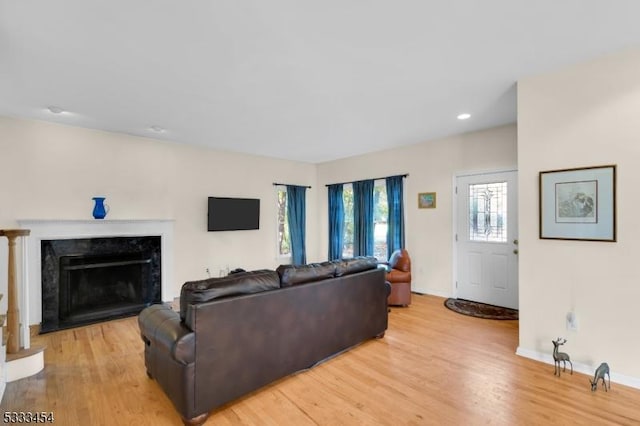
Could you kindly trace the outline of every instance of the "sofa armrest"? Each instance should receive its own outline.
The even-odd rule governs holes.
[[[195,358],[195,333],[183,324],[180,319],[179,314],[167,306],[161,304],[157,304],[146,308],[139,314],[138,321],[142,338],[146,346],[146,350],[162,351],[169,354],[178,362],[185,365],[194,362]]]

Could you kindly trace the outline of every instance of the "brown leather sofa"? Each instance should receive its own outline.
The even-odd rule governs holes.
[[[300,266],[280,266],[277,271],[265,270],[234,274],[226,277],[184,283],[181,291],[180,314],[165,305],[154,305],[144,309],[138,319],[142,338],[145,343],[145,363],[148,375],[157,381],[182,417],[185,424],[202,424],[212,410],[287,375],[308,368],[329,357],[371,338],[383,336],[387,326],[387,299],[389,292],[384,270],[378,267],[375,258],[358,258]]]
[[[406,248],[393,252],[387,264],[387,271],[386,279],[391,285],[391,292],[388,299],[388,304],[394,306],[408,306],[411,302],[411,260]]]

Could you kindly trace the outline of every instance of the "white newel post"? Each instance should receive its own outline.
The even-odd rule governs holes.
[[[31,233],[29,229],[1,229],[0,236],[6,237],[8,241],[8,250],[7,269],[8,273],[7,286],[8,301],[7,316],[7,354],[16,354],[21,351],[20,339],[21,311],[20,300],[20,286],[18,284],[16,275],[16,257],[15,252],[16,240],[21,237],[27,236]]]

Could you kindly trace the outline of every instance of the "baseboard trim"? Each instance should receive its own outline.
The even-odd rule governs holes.
[[[519,346],[516,351],[516,355],[520,356],[551,365],[554,365],[553,355],[522,348]],[[640,389],[640,378],[633,377],[611,372],[610,376],[612,382],[638,389]],[[572,361],[574,371],[582,373],[589,376],[593,376],[596,366],[592,366],[587,364]]]
[[[416,294],[423,295],[428,295],[445,298],[451,297],[449,293],[442,292],[429,290],[425,290],[427,291],[413,291],[411,292]]]

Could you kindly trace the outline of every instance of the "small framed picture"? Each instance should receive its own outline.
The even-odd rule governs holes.
[[[419,193],[418,196],[418,207],[422,209],[423,208],[436,208],[436,193],[434,192],[426,192],[424,193]]]

